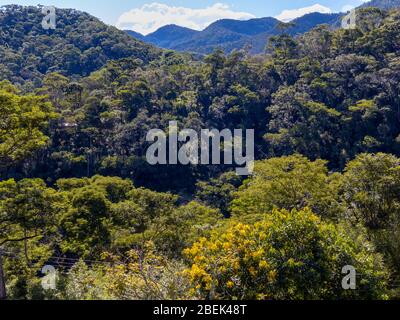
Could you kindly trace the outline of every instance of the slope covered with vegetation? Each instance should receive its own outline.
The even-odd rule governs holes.
[[[138,61],[137,56],[109,61],[100,69],[82,78],[57,72],[47,73],[34,95],[19,91],[9,82],[0,82],[0,245],[5,252],[3,259],[9,297],[16,298],[94,299],[383,299],[400,297],[396,284],[400,271],[400,110],[399,89],[400,11],[360,10],[357,30],[332,30],[327,26],[320,26],[295,39],[287,32],[271,38],[268,45],[271,54],[255,57],[241,51],[227,55],[217,50],[199,62],[174,52],[164,52],[147,64]],[[153,128],[167,129],[169,120],[177,120],[180,128],[255,129],[256,157],[255,174],[245,179],[236,175],[230,166],[151,166],[146,161],[146,133]],[[37,274],[44,264],[54,265],[61,273],[56,290],[43,291]],[[354,266],[360,275],[357,290],[343,291],[341,268],[346,265]]]
[[[24,84],[29,81],[35,86],[39,86],[44,75],[49,72],[58,72],[67,76],[87,76],[92,72],[104,66],[108,60],[130,57],[134,57],[146,63],[156,58],[159,53],[157,49],[136,40],[115,28],[107,25],[86,13],[71,9],[57,9],[57,29],[43,30],[41,23],[44,17],[40,7],[23,7],[14,5],[0,7],[0,80],[8,79],[16,84]]]
[[[149,166],[145,160],[145,154],[148,144],[145,140],[147,131],[154,128],[166,129],[170,120],[178,119],[180,128],[221,128],[255,128],[258,160],[271,155],[278,156],[299,152],[312,159],[328,159],[330,168],[339,170],[359,153],[380,151],[399,154],[399,104],[397,92],[398,78],[397,52],[398,48],[397,13],[390,15],[378,10],[370,9],[365,12],[365,22],[360,24],[360,29],[331,31],[326,27],[318,27],[297,40],[285,35],[272,38],[269,47],[274,53],[261,59],[251,57],[240,51],[228,56],[218,51],[205,58],[204,62],[195,62],[173,52],[165,52],[160,59],[145,67],[132,58],[110,62],[103,68],[78,83],[57,73],[46,75],[39,93],[49,95],[60,116],[57,123],[50,128],[51,146],[40,153],[34,161],[29,161],[29,171],[32,176],[55,180],[70,175],[79,176],[97,174],[116,175],[132,179],[141,185],[167,190],[193,189],[196,179],[223,171],[227,168]],[[27,164],[14,168],[22,176]],[[381,23],[378,28],[373,27],[377,22]]]
[[[362,5],[361,4],[361,8],[370,7],[375,7],[384,10],[392,10],[390,9],[398,8],[400,5],[399,0],[371,0],[369,1],[368,1]]]
[[[130,31],[125,32],[136,38],[163,48],[187,52],[202,54],[209,54],[218,47],[228,54],[235,50],[247,49],[251,54],[261,54],[265,53],[265,44],[270,37],[278,35],[284,32],[293,36],[301,35],[322,24],[327,24],[335,29],[339,28],[341,24],[341,20],[345,15],[345,13],[340,13],[326,14],[314,12],[295,19],[289,23],[285,24],[276,19],[271,17],[251,19],[244,21],[229,19],[224,19],[217,21],[202,31],[197,31],[174,25],[170,25],[162,27],[153,33],[146,36]],[[396,8],[400,8],[400,0],[372,0],[363,4],[360,8],[374,7],[384,10],[388,10]]]
[[[253,54],[261,54],[265,52],[265,45],[270,37],[281,34],[284,31],[292,36],[304,33],[321,24],[327,24],[332,25],[338,22],[342,14],[328,14],[312,13],[296,19],[290,24],[284,24],[274,18],[262,18],[243,21],[228,19],[223,19],[215,22],[202,31],[197,31],[174,25],[165,26],[147,36],[139,35],[131,31],[126,31],[127,33],[136,38],[163,48],[175,50],[183,52],[189,52],[201,54],[207,54],[212,53],[216,48],[221,49],[228,54],[235,50],[246,49]]]

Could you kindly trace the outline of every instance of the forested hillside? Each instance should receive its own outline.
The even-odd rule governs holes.
[[[42,28],[41,23],[44,16],[40,7],[23,7],[15,5],[3,6],[0,12],[0,80],[8,79],[15,84],[23,85],[40,86],[43,76],[49,72],[58,72],[64,75],[76,77],[81,76],[87,76],[92,72],[104,66],[108,60],[128,57],[140,59],[144,64],[158,57],[159,50],[136,40],[115,28],[108,26],[86,13],[71,9],[57,9],[57,30],[46,30]]]
[[[321,24],[326,24],[333,25],[338,23],[343,14],[330,14],[312,13],[296,19],[289,24],[285,24],[274,18],[261,18],[244,21],[225,19],[214,22],[204,30],[198,31],[174,25],[169,25],[162,27],[158,30],[146,36],[141,35],[131,31],[125,31],[133,37],[163,48],[186,52],[202,54],[207,54],[211,53],[216,49],[221,49],[228,54],[235,50],[246,49],[252,54],[261,54],[265,52],[265,45],[269,38],[284,32],[293,36],[304,33]]]
[[[217,128],[253,128],[256,133],[256,154],[259,160],[266,157],[301,153],[312,159],[322,158],[328,160],[331,169],[341,169],[359,153],[380,151],[399,154],[399,98],[397,93],[399,80],[397,12],[390,16],[376,9],[368,9],[359,30],[353,31],[340,30],[333,32],[322,26],[295,40],[286,34],[272,38],[269,45],[274,54],[259,60],[239,51],[227,57],[219,50],[205,58],[204,62],[194,62],[173,52],[165,52],[160,59],[145,67],[132,58],[109,62],[104,68],[77,82],[56,73],[46,75],[39,93],[49,95],[60,117],[50,128],[51,146],[26,163],[12,171],[12,175],[28,172],[31,176],[54,180],[68,176],[84,176],[98,173],[132,178],[136,183],[161,190],[174,190],[193,189],[196,180],[222,171],[227,168],[149,166],[144,158],[148,144],[145,140],[147,131],[154,128],[166,129],[170,120],[178,119],[180,128]],[[371,21],[381,23],[378,28],[371,30]]]
[[[265,43],[270,53],[254,57],[242,50],[227,55],[219,49],[198,61],[174,51],[160,51],[129,39],[116,30],[105,26],[88,16],[88,28],[81,28],[83,13],[77,13],[76,23],[38,38],[59,43],[62,53],[47,61],[44,52],[52,46],[33,46],[31,55],[23,55],[19,64],[3,63],[8,73],[0,73],[8,80],[0,83],[0,239],[8,296],[17,299],[383,299],[399,299],[400,249],[400,12],[368,8],[358,11],[357,30],[332,29],[323,24],[299,37],[293,37],[284,30]],[[207,165],[149,165],[146,160],[146,133],[156,127],[166,131],[170,120],[177,121],[180,129],[254,129],[256,148],[255,174],[245,178],[236,175],[231,166]],[[30,13],[33,8],[9,7],[0,16],[15,22],[0,28],[0,42],[8,38],[8,49],[15,55],[26,47],[17,41],[28,41],[37,26],[17,16]],[[71,46],[80,52],[79,60],[94,47],[101,59],[95,64],[70,67],[66,47]],[[40,284],[39,272],[45,264],[57,267],[59,279],[56,289],[45,291]],[[356,290],[343,290],[341,269],[347,265],[354,266],[360,276]],[[47,68],[37,69],[27,62],[42,58]],[[72,66],[78,61],[76,55],[71,55]],[[24,77],[26,66],[32,72]],[[74,34],[80,40],[74,45]],[[61,11],[72,16],[73,11]]]
[[[265,54],[265,44],[270,37],[284,33],[294,36],[300,35],[322,24],[326,24],[335,29],[339,28],[341,24],[341,20],[347,13],[336,13],[326,14],[314,12],[295,19],[286,24],[276,19],[271,17],[251,19],[244,21],[228,19],[223,19],[215,22],[202,31],[197,31],[174,25],[169,25],[162,27],[153,33],[146,36],[127,30],[127,33],[136,38],[163,48],[187,52],[202,54],[208,54],[217,48],[221,49],[228,54],[235,50],[247,49],[251,54]],[[400,8],[400,0],[373,0],[364,3],[360,8],[373,7],[385,10]]]
[[[399,7],[399,1],[397,0],[370,0],[363,4],[361,7],[376,7],[383,10],[388,10]]]

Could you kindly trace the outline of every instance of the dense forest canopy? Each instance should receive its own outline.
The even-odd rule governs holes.
[[[200,60],[172,51],[161,50],[145,45],[83,13],[61,9],[60,27],[53,31],[41,31],[38,8],[11,6],[0,12],[1,71],[0,98],[0,239],[9,296],[16,299],[328,299],[383,299],[400,297],[395,285],[400,273],[400,87],[400,10],[385,11],[375,8],[359,9],[357,28],[353,30],[332,29],[322,24],[297,38],[283,32],[266,43],[269,54],[252,56],[243,50],[227,55],[220,49]],[[146,162],[147,132],[155,128],[166,130],[171,119],[177,121],[180,128],[204,129],[255,129],[256,156],[255,174],[246,178],[235,175],[231,166],[151,165]],[[56,266],[60,272],[57,289],[44,291],[38,274],[44,264]],[[353,265],[361,275],[358,290],[345,291],[341,286],[341,267]]]
[[[242,51],[226,56],[218,50],[199,63],[175,52],[163,52],[158,59],[146,66],[132,58],[108,62],[106,66],[77,81],[57,73],[48,73],[43,79],[43,85],[37,92],[41,95],[48,95],[60,116],[50,127],[51,144],[34,158],[13,168],[12,175],[40,177],[54,181],[59,178],[74,176],[89,176],[94,174],[115,175],[132,179],[141,186],[155,187],[159,190],[192,191],[197,180],[222,173],[227,168],[194,166],[150,166],[145,162],[146,134],[152,128],[166,129],[170,120],[178,120],[180,128],[254,129],[256,134],[256,159],[300,153],[313,160],[319,158],[328,160],[330,169],[343,169],[346,163],[362,152],[383,152],[399,154],[400,149],[400,105],[398,90],[400,64],[396,53],[399,49],[398,27],[398,11],[389,14],[378,9],[365,9],[357,29],[332,31],[322,25],[296,39],[284,34],[271,39],[269,46],[273,54],[262,58],[249,56]]]
[[[105,65],[108,60],[130,57],[138,59],[144,64],[158,57],[160,51],[132,38],[115,28],[104,24],[96,18],[86,13],[71,9],[57,9],[57,28],[53,30],[43,30],[41,23],[44,16],[41,12],[41,7],[24,7],[15,5],[1,6],[0,15],[0,80],[8,79],[15,84],[22,85],[40,86],[44,75],[50,72],[57,72],[71,77],[86,76]]]

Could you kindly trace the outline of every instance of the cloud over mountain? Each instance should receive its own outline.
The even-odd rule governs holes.
[[[153,32],[165,25],[174,24],[196,30],[202,30],[217,20],[227,18],[239,20],[243,20],[255,18],[251,13],[234,11],[229,5],[221,3],[217,3],[211,6],[205,8],[199,9],[169,6],[165,4],[155,2],[150,4],[146,4],[139,8],[136,8],[122,14],[117,21],[116,26],[121,29],[130,29],[145,35]]]
[[[332,13],[332,10],[329,8],[319,4],[316,4],[311,6],[295,9],[282,11],[276,18],[284,22],[288,22],[297,18],[305,15],[306,14],[317,12],[322,13]]]

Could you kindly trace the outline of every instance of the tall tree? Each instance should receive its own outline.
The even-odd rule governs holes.
[[[49,139],[43,131],[48,124],[50,120],[55,118],[56,116],[50,103],[46,101],[45,97],[32,95],[22,96],[18,94],[18,90],[6,81],[0,82],[0,168],[8,167],[30,155],[40,148],[45,146]]]

